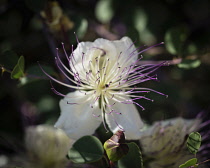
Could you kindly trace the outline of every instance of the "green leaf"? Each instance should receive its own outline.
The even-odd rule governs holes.
[[[107,155],[110,161],[111,160],[113,162],[117,161],[123,157],[123,156],[127,154],[129,149],[127,144],[125,144],[125,137],[123,131],[117,131],[113,136],[104,143],[104,148],[106,151]]]
[[[84,136],[75,142],[72,147],[69,151],[67,156],[68,158],[69,159],[75,163],[86,163],[95,162],[99,160],[103,157],[104,153],[104,150],[102,145],[100,141],[96,137],[92,136]]]
[[[104,23],[108,23],[112,18],[114,14],[112,2],[112,0],[100,0],[97,4],[95,9],[95,13],[96,17],[100,22]]]
[[[186,45],[186,55],[192,55],[198,52],[199,49],[198,48],[196,45],[196,44],[191,42],[190,45],[189,43],[187,47]]]
[[[18,59],[18,55],[13,51],[11,50],[7,50],[3,52],[2,52],[0,56],[0,65],[4,66],[6,68],[12,68],[10,69],[14,68],[14,67],[17,63]]]
[[[136,29],[140,32],[144,31],[147,25],[148,21],[148,17],[145,11],[141,8],[137,8],[136,10],[135,8],[134,18],[133,16],[134,21],[134,25]]]
[[[193,158],[187,161],[183,164],[180,165],[179,168],[187,168],[192,166],[197,167],[196,162],[197,164],[197,158]]]
[[[177,54],[183,54],[183,44],[187,38],[187,37],[189,33],[188,28],[184,26],[182,26],[178,27],[172,28],[167,31],[165,35],[165,41],[166,49],[167,49],[169,53],[176,55]]]
[[[193,60],[185,59],[180,63],[178,65],[179,68],[188,69],[196,68],[200,66],[201,62],[200,60]]]
[[[190,133],[189,137],[188,135],[187,144],[188,149],[191,153],[195,154],[197,153],[200,147],[201,143],[201,135],[197,132],[193,132],[191,133]]]
[[[143,161],[141,153],[139,148],[134,142],[128,144],[129,150],[128,154],[123,157],[123,158],[118,161],[118,167],[121,168],[143,168]]]
[[[39,12],[44,9],[45,5],[47,1],[45,0],[25,0],[25,3],[27,7],[31,10],[35,12]]]
[[[24,71],[25,63],[24,58],[25,57],[21,56],[18,61],[18,62],[14,68],[11,74],[11,78],[14,79],[18,79],[24,76]]]

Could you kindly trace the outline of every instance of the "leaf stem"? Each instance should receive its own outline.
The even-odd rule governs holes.
[[[196,164],[199,165],[210,161],[210,159],[208,159],[202,162]]]
[[[12,73],[12,71],[5,68],[6,67],[0,66],[1,71],[2,69],[2,74],[5,72]]]

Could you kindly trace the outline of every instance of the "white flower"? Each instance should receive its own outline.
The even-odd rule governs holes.
[[[57,92],[53,86],[54,93],[65,97],[60,101],[61,115],[55,125],[55,127],[63,129],[70,138],[77,139],[85,135],[93,134],[96,128],[103,122],[106,129],[106,122],[113,133],[119,129],[126,131],[125,132],[126,139],[139,139],[140,133],[140,129],[144,126],[137,109],[134,104],[144,109],[141,105],[133,100],[144,99],[151,100],[143,95],[139,95],[139,93],[147,93],[150,91],[158,92],[148,88],[135,87],[138,84],[150,80],[156,80],[156,75],[150,76],[149,75],[164,64],[138,66],[137,62],[142,58],[138,58],[138,55],[149,48],[139,51],[140,48],[135,48],[133,42],[127,37],[125,37],[120,40],[112,41],[104,39],[98,39],[93,42],[80,42],[77,47],[70,56],[67,55],[63,44],[63,48],[69,64],[69,68],[67,68],[61,60],[58,53],[56,60],[58,67],[62,72],[74,85],[64,83],[52,77],[45,72],[44,73],[52,80],[60,84],[70,88],[76,89],[77,90],[66,95]],[[134,93],[138,93],[138,95],[133,95]]]
[[[144,131],[143,131],[140,139],[140,143],[142,147],[143,153],[146,157],[154,159],[150,162],[149,163],[149,168],[167,168],[165,167],[175,168],[179,167],[179,165],[184,163],[189,159],[193,158],[194,156],[187,150],[186,143],[186,139],[188,134],[194,131],[196,131],[200,128],[201,120],[202,119],[191,119],[189,120],[181,118],[176,118],[174,119],[166,120],[164,121],[156,122],[151,126]]]

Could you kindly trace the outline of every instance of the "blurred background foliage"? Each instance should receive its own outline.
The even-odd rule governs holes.
[[[206,109],[209,114],[210,90],[210,13],[209,9],[210,5],[209,0],[133,0],[126,1],[108,0],[59,0],[55,1],[43,0],[0,0],[0,65],[1,69],[0,84],[0,105],[1,109],[0,120],[0,154],[12,155],[20,152],[24,148],[23,141],[25,128],[32,125],[43,124],[54,124],[60,113],[58,103],[61,98],[52,92],[50,82],[40,69],[38,63],[39,62],[48,73],[64,81],[65,79],[55,66],[54,59],[56,52],[56,48],[62,48],[61,42],[64,42],[67,52],[70,53],[72,49],[72,43],[76,48],[77,42],[75,35],[78,36],[79,41],[92,41],[100,37],[112,40],[119,39],[124,36],[128,36],[134,41],[136,46],[146,45],[149,46],[162,42],[166,44],[151,49],[143,54],[144,58],[140,64],[149,63],[156,63],[163,60],[169,60],[170,66],[161,67],[157,72],[158,76],[160,82],[145,82],[141,86],[151,88],[169,95],[168,99],[157,94],[150,93],[148,96],[155,100],[153,103],[142,100],[139,103],[147,109],[141,113],[142,118],[149,124],[157,120],[161,120],[178,116],[189,118],[195,117],[201,111]],[[55,84],[56,88],[63,93],[67,93],[72,91]],[[99,137],[107,136],[98,130]]]

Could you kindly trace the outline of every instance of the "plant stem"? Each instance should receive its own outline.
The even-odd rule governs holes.
[[[210,159],[206,160],[202,162],[198,163],[198,165],[205,163],[210,161]]]

